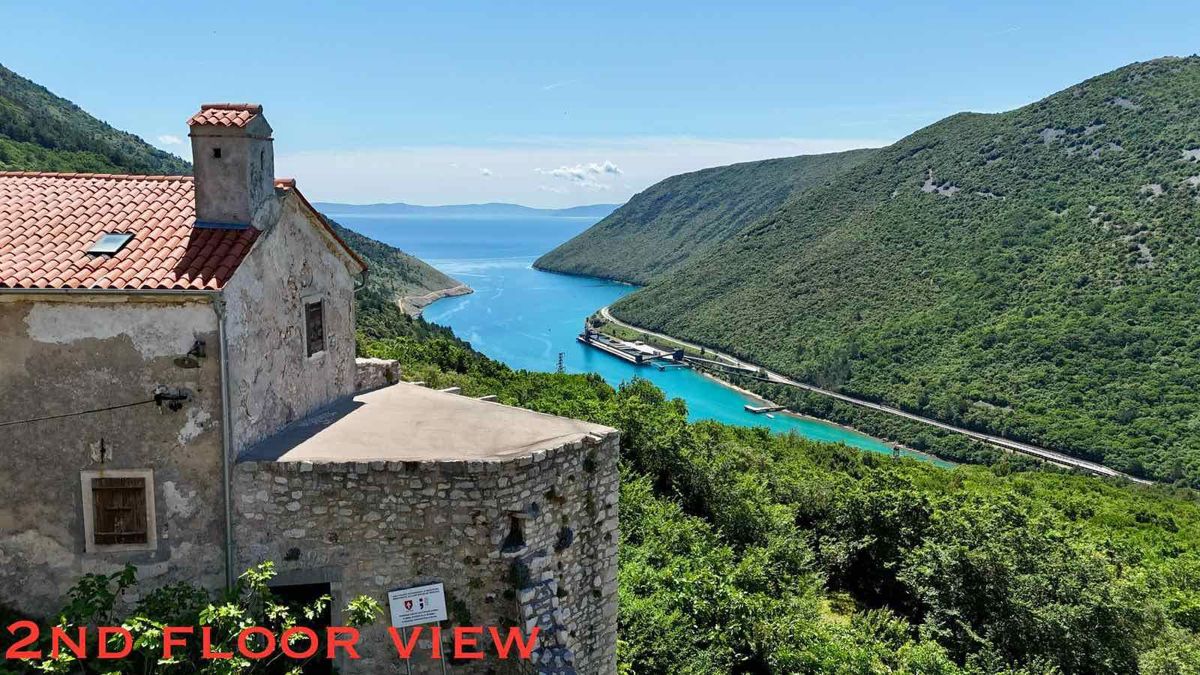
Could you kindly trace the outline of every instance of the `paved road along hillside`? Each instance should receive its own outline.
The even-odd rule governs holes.
[[[922,423],[967,436],[995,447],[1036,457],[1066,467],[1079,469],[1103,476],[1118,477],[1142,484],[1151,484],[1151,481],[1134,477],[1106,466],[1033,445],[959,427],[884,405],[856,398],[797,381],[759,366],[693,343],[626,323],[613,317],[607,306],[598,311],[603,318],[618,325],[666,340],[697,349],[703,349],[734,366],[757,369],[771,382],[799,388],[873,410]]]

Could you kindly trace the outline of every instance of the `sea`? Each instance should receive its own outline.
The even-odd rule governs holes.
[[[865,451],[892,454],[894,447],[878,439],[838,425],[811,418],[780,413],[766,415],[747,412],[743,406],[761,402],[688,368],[636,366],[576,341],[587,316],[637,289],[633,286],[606,280],[538,271],[531,266],[536,258],[596,223],[596,218],[542,217],[436,217],[380,214],[359,215],[330,212],[329,216],[351,229],[404,250],[474,288],[473,294],[439,300],[423,310],[426,320],[449,327],[477,350],[516,369],[553,372],[561,365],[567,373],[597,373],[614,386],[638,376],[650,380],[669,396],[685,400],[691,420],[711,420],[743,426],[762,426],[779,433],[793,432],[813,440],[843,443]],[[926,460],[931,458],[905,450],[901,452]]]

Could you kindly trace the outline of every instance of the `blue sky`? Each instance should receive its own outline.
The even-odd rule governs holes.
[[[702,2],[346,2],[334,3],[24,2],[0,0],[1,62],[111,123],[187,157],[185,119],[202,100],[261,101],[275,130],[278,174],[296,176],[311,199],[443,203],[505,201],[548,206],[621,201],[665,175],[716,164],[887,143],[956,111],[1005,111],[1131,61],[1196,52],[1200,43],[1200,14],[1192,2]]]

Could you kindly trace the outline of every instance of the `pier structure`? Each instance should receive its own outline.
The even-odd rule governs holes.
[[[588,328],[577,337],[578,341],[610,354],[635,365],[645,365],[657,360],[677,361],[682,362],[682,355],[681,351],[670,352],[641,342],[622,340]]]
[[[743,408],[747,411],[756,414],[761,414],[774,412],[778,412],[786,410],[785,406],[775,405],[771,405],[755,406],[747,403]]]
[[[645,365],[660,360],[682,365],[686,365],[683,354],[683,350],[669,351],[638,341],[623,340],[587,327],[575,338],[584,344],[597,348],[602,352],[607,352],[618,358],[635,365]]]

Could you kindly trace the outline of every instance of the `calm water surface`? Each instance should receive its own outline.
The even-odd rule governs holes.
[[[567,372],[595,372],[615,386],[638,375],[650,380],[671,396],[685,399],[692,420],[708,419],[745,426],[765,426],[776,432],[793,431],[815,440],[845,443],[869,451],[892,453],[891,447],[874,438],[824,422],[779,414],[771,418],[746,412],[742,407],[754,400],[689,369],[637,367],[575,341],[587,316],[634,290],[632,286],[596,279],[536,271],[531,265],[538,256],[594,224],[595,218],[477,219],[388,216],[353,216],[330,213],[331,217],[364,234],[396,246],[419,257],[472,287],[476,293],[438,301],[423,310],[426,320],[448,326],[478,350],[517,369],[554,371],[561,352]]]

